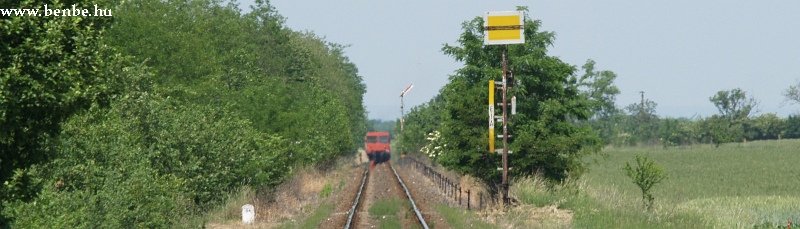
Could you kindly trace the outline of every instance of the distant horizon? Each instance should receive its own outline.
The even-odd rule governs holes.
[[[683,119],[696,120],[704,118],[710,117],[718,114],[713,114],[705,116],[698,115],[694,115],[689,117],[677,116],[664,116],[657,113],[655,114],[661,119],[665,118],[678,119]],[[769,113],[773,113],[782,118],[787,118],[790,116],[800,116],[800,112],[792,113],[784,115],[775,113],[773,112],[761,112],[753,114],[752,114],[748,117],[756,117],[765,114]],[[373,121],[391,122],[395,122],[399,120],[399,117],[392,119],[388,119],[374,118],[368,117],[368,120]]]
[[[358,68],[367,86],[364,102],[370,119],[393,120],[400,116],[399,92],[409,83],[415,83],[415,89],[405,97],[406,111],[433,98],[448,79],[462,65],[440,51],[443,44],[456,45],[462,23],[489,11],[514,10],[517,5],[527,6],[533,19],[542,21],[542,30],[554,32],[557,37],[547,53],[577,67],[578,72],[588,58],[596,61],[596,69],[614,71],[618,76],[614,83],[622,90],[616,101],[619,107],[640,101],[638,91],[645,91],[647,98],[657,103],[657,114],[662,117],[690,118],[696,116],[708,117],[719,112],[708,99],[718,91],[740,88],[760,102],[760,113],[774,113],[782,117],[800,113],[800,105],[787,103],[781,93],[790,85],[800,81],[800,69],[794,66],[800,62],[800,29],[799,1],[757,2],[692,1],[682,0],[655,3],[620,1],[588,2],[570,1],[505,1],[501,2],[419,1],[394,2],[390,1],[367,2],[358,0],[322,1],[271,0],[279,14],[286,17],[286,26],[297,31],[309,31],[331,42],[349,45],[344,52]],[[240,0],[240,7],[246,11],[254,0]]]

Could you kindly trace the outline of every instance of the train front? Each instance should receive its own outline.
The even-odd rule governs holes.
[[[365,150],[372,165],[388,161],[390,158],[391,153],[390,144],[390,136],[389,132],[368,132],[365,138]]]

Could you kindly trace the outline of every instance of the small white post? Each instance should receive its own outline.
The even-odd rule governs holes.
[[[242,206],[242,220],[243,224],[251,224],[254,222],[255,216],[255,210],[254,206],[250,204],[247,204]]]

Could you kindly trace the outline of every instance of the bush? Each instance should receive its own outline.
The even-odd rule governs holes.
[[[630,177],[634,183],[639,187],[642,193],[642,199],[645,209],[652,210],[654,199],[651,191],[652,187],[661,182],[667,177],[662,168],[646,156],[636,155],[636,168],[632,167],[627,161],[623,169],[628,177]]]
[[[248,122],[222,110],[200,105],[178,105],[166,99],[155,96],[141,95],[127,98],[114,104],[111,109],[94,108],[69,120],[64,126],[55,158],[51,162],[26,170],[30,177],[41,181],[42,193],[31,202],[13,202],[4,213],[16,219],[13,226],[24,228],[31,226],[52,228],[121,227],[169,227],[188,214],[205,211],[229,192],[242,185],[268,186],[280,183],[287,174],[292,161],[285,155],[287,143],[279,138],[254,131]]]
[[[123,172],[95,163],[86,163],[63,168],[72,169],[76,172],[86,172],[86,180],[66,180],[60,177],[53,177],[46,180],[43,190],[34,201],[25,203],[21,202],[12,203],[3,213],[15,219],[13,226],[20,228],[119,228],[132,227],[165,228],[170,227],[175,221],[188,213],[191,205],[182,187],[183,183],[180,179],[172,175],[160,175],[145,166],[137,165],[120,168]],[[75,183],[83,183],[87,181],[94,182],[79,188]]]
[[[785,128],[786,128],[783,134],[785,138],[800,138],[800,115],[793,115],[788,117],[785,123]]]
[[[12,203],[4,213],[15,219],[13,226],[21,228],[87,228],[106,227],[110,228],[131,227],[169,227],[172,221],[187,213],[191,205],[185,192],[185,180],[181,179],[173,174],[158,173],[140,153],[141,145],[137,144],[139,136],[129,133],[130,122],[103,110],[94,109],[88,113],[77,116],[66,123],[56,157],[51,162],[33,167],[27,170],[28,175],[40,181],[41,192],[33,201]]]
[[[545,179],[539,176],[533,176],[515,180],[514,185],[510,187],[510,194],[517,198],[521,203],[533,205],[537,207],[542,207],[553,204],[557,204],[561,198],[557,194],[555,189],[554,191]]]

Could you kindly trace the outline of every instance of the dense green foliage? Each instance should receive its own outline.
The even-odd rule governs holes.
[[[17,226],[25,228],[53,223],[57,227],[119,227],[131,225],[165,227],[194,206],[204,209],[221,195],[240,185],[262,186],[276,184],[285,176],[291,159],[283,156],[288,144],[279,137],[266,135],[253,129],[248,122],[225,111],[207,106],[183,105],[178,101],[169,101],[162,98],[133,97],[114,103],[111,109],[92,109],[85,115],[79,115],[64,124],[63,136],[58,155],[54,160],[31,168],[29,176],[39,179],[42,190],[35,202],[16,203],[11,212]]]
[[[258,1],[249,13],[242,13],[236,5],[213,0],[181,1],[146,1],[91,2],[111,7],[114,17],[15,17],[2,19],[0,111],[2,157],[0,197],[2,203],[0,227],[7,223],[15,227],[73,228],[166,227],[184,225],[216,204],[229,192],[243,186],[270,188],[279,183],[299,165],[327,165],[338,156],[355,152],[367,127],[362,99],[365,88],[355,66],[344,55],[342,46],[326,42],[310,33],[299,33],[284,27],[282,17],[266,2]],[[41,7],[26,1],[18,4],[3,3],[2,8]],[[72,5],[69,1],[50,6]]]
[[[404,130],[398,136],[397,146],[401,152],[417,152],[425,146],[428,142],[427,138],[428,134],[432,133],[438,129],[442,120],[442,109],[443,105],[441,96],[437,96],[428,102],[418,106],[413,107],[409,113],[405,116]],[[396,128],[399,129],[399,123]]]
[[[150,62],[160,77],[156,79],[165,85],[178,88],[190,87],[188,92],[170,92],[170,96],[185,98],[189,101],[212,105],[231,104],[236,112],[249,119],[258,130],[282,135],[293,141],[302,141],[307,148],[328,149],[337,152],[353,151],[356,140],[362,138],[365,128],[365,113],[361,101],[365,88],[355,67],[343,54],[342,46],[325,42],[311,34],[295,32],[282,27],[283,19],[266,2],[256,6],[251,13],[242,15],[234,5],[221,5],[213,1],[166,2],[156,1],[138,1],[123,5],[117,18],[120,22],[110,30],[110,42],[142,61]],[[153,21],[159,15],[169,15],[172,17]]]
[[[58,133],[60,123],[75,113],[86,108],[93,103],[107,103],[118,73],[118,56],[100,42],[103,28],[107,27],[111,21],[103,17],[9,17],[0,19],[0,93],[0,182],[10,178],[16,168],[23,168],[47,160],[51,153],[47,149],[54,135]],[[41,7],[42,1],[23,1],[17,2],[1,1],[0,8],[30,8]],[[51,7],[63,7],[73,4],[87,4],[94,1],[68,1],[50,2]],[[0,189],[0,200],[7,196],[27,198],[25,193],[8,193],[9,189]]]

